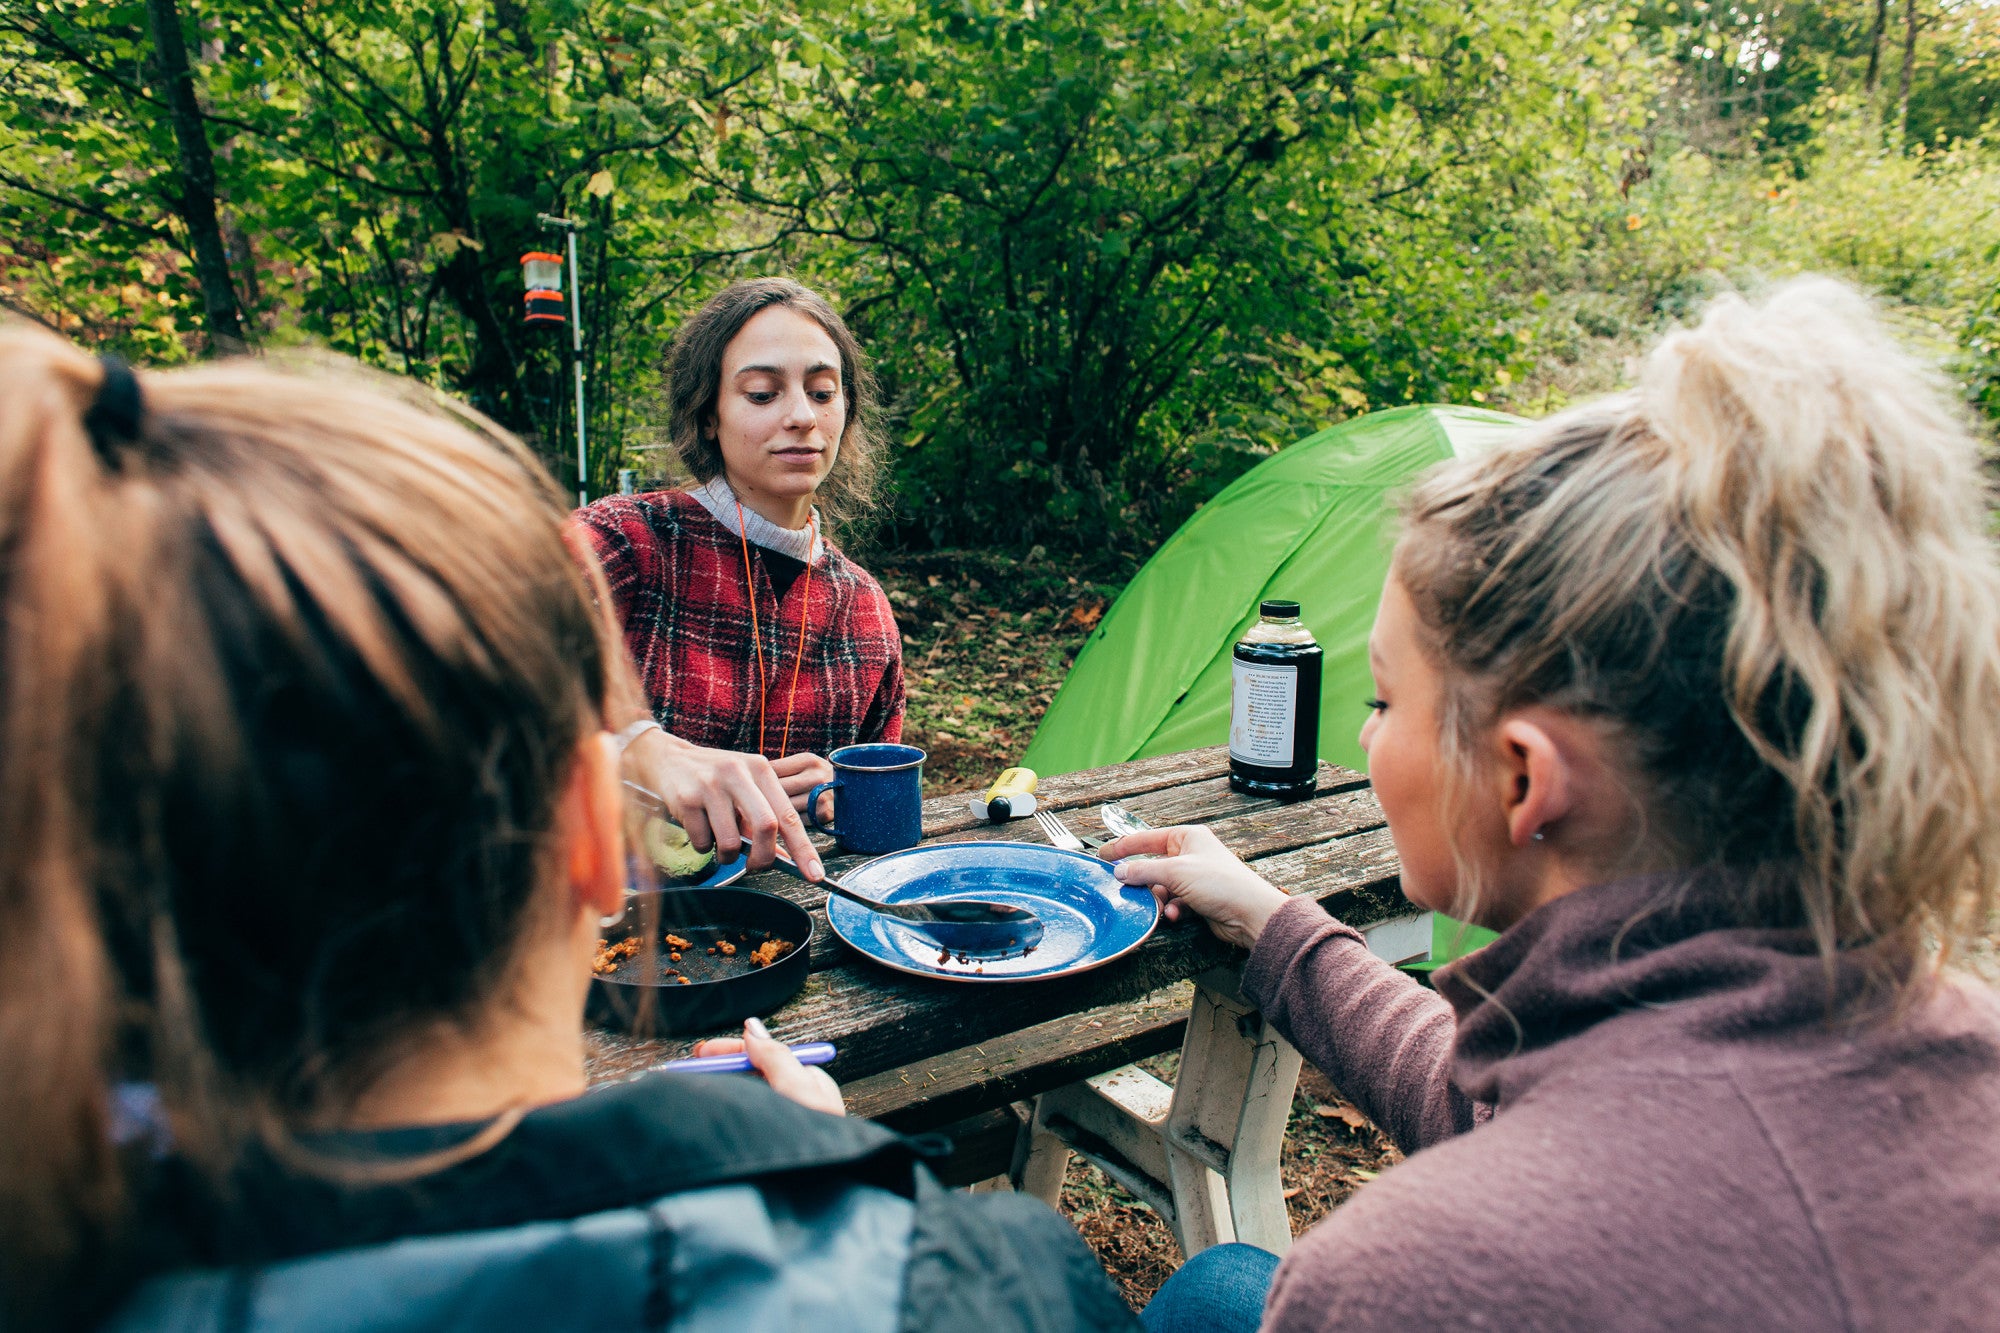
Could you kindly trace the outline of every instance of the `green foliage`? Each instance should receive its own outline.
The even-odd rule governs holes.
[[[2000,279],[1989,283],[1987,292],[1968,321],[1962,338],[1964,375],[1969,399],[1993,422],[2000,423]],[[1981,258],[1989,274],[2000,272],[2000,242],[1986,248]]]
[[[1785,157],[1770,161],[1754,153],[1703,153],[1684,146],[1657,158],[1650,178],[1598,204],[1594,226],[1541,277],[1549,287],[1605,294],[1563,312],[1563,318],[1630,351],[1660,326],[1691,317],[1703,299],[1721,290],[1748,289],[1804,271],[1843,275],[1879,295],[1905,335],[1956,376],[1969,403],[2000,423],[2000,395],[1994,392],[2000,352],[1995,326],[2000,274],[2000,151],[1977,143],[1907,153],[1886,144],[1867,108],[1829,96],[1815,112],[1812,168],[1798,172]]]
[[[1760,5],[1744,0],[1650,0],[1635,11],[1634,27],[1669,63],[1675,75],[1661,102],[1667,124],[1701,151],[1751,148],[1802,169],[1816,147],[1823,100],[1829,93],[1867,103],[1873,119],[1901,134],[1902,66],[1910,4],[1916,7],[1918,41],[1913,53],[1906,137],[1910,142],[1938,145],[1979,137],[2000,111],[2000,13],[1980,0],[1892,0],[1878,9],[1878,0],[1820,0],[1816,4]]]
[[[735,104],[766,150],[718,158],[714,179],[740,203],[810,241],[800,262],[841,292],[878,350],[897,403],[906,538],[936,542],[1087,543],[1111,532],[1149,545],[1240,470],[1310,429],[1375,404],[1472,396],[1517,354],[1513,333],[1497,315],[1491,249],[1507,246],[1538,196],[1550,145],[1605,132],[1600,101],[1554,85],[1553,73],[1593,59],[1587,43],[1614,22],[1590,10],[1455,4],[1160,3],[1106,0],[1052,6],[881,2],[811,15],[792,76],[746,84]]]
[[[565,479],[574,473],[567,333],[523,325],[518,255],[561,245],[536,214],[578,218],[594,491],[621,465],[666,474],[651,410],[665,340],[702,298],[733,277],[788,270],[832,293],[874,354],[885,385],[898,543],[1144,551],[1241,470],[1309,431],[1354,412],[1426,399],[1554,405],[1542,367],[1641,332],[1721,281],[1829,266],[1885,291],[1962,364],[1969,394],[1995,409],[1994,170],[1975,123],[1991,114],[2000,25],[1991,6],[1923,0],[1906,146],[1887,116],[1900,47],[1871,99],[1861,87],[1874,15],[1871,0],[1770,9],[1674,0],[1635,7],[1521,0],[693,0],[179,0],[215,170],[236,304],[259,345],[318,344],[459,393],[535,442]],[[84,339],[156,363],[206,351],[183,182],[143,4],[130,0],[0,0],[0,301]]]
[[[92,10],[105,31],[85,44],[55,30],[67,14],[59,5],[44,18],[30,9],[0,9],[0,55],[8,114],[0,122],[0,196],[4,196],[5,240],[0,240],[0,284],[15,304],[64,329],[98,331],[135,358],[169,361],[183,358],[202,303],[179,254],[172,213],[174,144],[164,111],[147,86],[144,4],[116,2]],[[23,34],[45,26],[73,59],[37,60],[38,48]]]
[[[644,390],[685,287],[726,257],[710,243],[725,227],[676,161],[713,80],[768,38],[718,4],[683,6],[665,39],[659,16],[622,4],[424,2],[297,5],[276,0],[213,0],[187,9],[200,54],[199,89],[226,202],[240,304],[254,315],[266,345],[307,340],[452,390],[544,445],[559,472],[569,456],[567,334],[522,325],[518,255],[561,244],[535,221],[540,211],[582,219],[584,365],[593,383],[594,480],[601,489],[630,437],[644,437]],[[0,215],[14,237],[5,277],[17,305],[65,330],[151,360],[192,354],[187,236],[178,219],[171,133],[154,88],[143,6],[75,0],[10,1],[0,12],[0,48],[23,77],[6,85]]]

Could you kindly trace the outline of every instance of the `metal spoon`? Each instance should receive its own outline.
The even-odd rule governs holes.
[[[830,875],[810,881],[789,857],[779,852],[775,859],[780,866],[797,877],[877,913],[908,923],[953,952],[993,954],[1028,948],[1040,943],[1043,932],[1042,920],[1029,908],[987,900],[969,899],[944,899],[905,903],[891,903],[869,898],[845,886]]]
[[[1152,828],[1145,819],[1115,801],[1104,804],[1099,811],[1099,817],[1106,829],[1113,835],[1113,840]],[[1146,856],[1132,856],[1124,859],[1153,859]]]
[[[1099,811],[1100,818],[1105,827],[1116,836],[1123,837],[1152,827],[1147,821],[1117,802],[1110,802],[1102,806]]]

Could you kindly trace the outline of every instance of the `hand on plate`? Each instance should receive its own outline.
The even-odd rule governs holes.
[[[1168,920],[1179,920],[1184,909],[1202,916],[1219,939],[1248,948],[1254,944],[1272,913],[1290,899],[1285,893],[1252,872],[1204,826],[1181,826],[1171,828],[1142,830],[1117,839],[1098,849],[1098,856],[1118,862],[1113,871],[1122,883],[1150,887]],[[1150,857],[1142,860],[1125,860],[1131,857]]]
[[[697,1043],[693,1051],[697,1057],[746,1053],[758,1072],[774,1091],[802,1106],[834,1115],[846,1115],[845,1107],[837,1084],[822,1068],[801,1065],[786,1045],[772,1038],[759,1018],[746,1019],[743,1038],[714,1038]]]
[[[732,861],[747,841],[751,870],[769,867],[780,842],[803,872],[816,879],[822,872],[819,857],[794,802],[801,799],[817,779],[807,780],[818,764],[830,778],[831,766],[815,755],[792,755],[774,762],[760,756],[700,747],[655,729],[640,736],[625,750],[625,773],[658,794],[698,850],[714,847],[721,860]]]

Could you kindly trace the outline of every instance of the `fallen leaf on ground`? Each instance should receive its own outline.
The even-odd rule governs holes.
[[[1076,628],[1087,631],[1094,629],[1102,618],[1106,604],[1102,598],[1086,603],[1079,603],[1069,612],[1068,623]]]
[[[1289,1200],[1295,1197],[1302,1192],[1302,1187],[1294,1187],[1283,1189],[1283,1198]]]
[[[1355,1108],[1345,1105],[1327,1105],[1321,1104],[1314,1107],[1315,1114],[1321,1118],[1336,1119],[1350,1127],[1357,1129],[1364,1128],[1369,1123],[1366,1117]]]

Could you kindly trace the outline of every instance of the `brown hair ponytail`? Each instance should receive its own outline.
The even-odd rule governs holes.
[[[135,412],[99,393],[104,367],[45,333],[0,330],[0,727],[0,1213],[10,1308],[26,1311],[117,1226],[120,1192],[106,1127],[105,1068],[113,1047],[167,1095],[179,1149],[220,1163],[253,1125],[287,1131],[334,1118],[413,1031],[473,1022],[497,994],[552,865],[551,827],[576,748],[631,687],[593,566],[570,547],[565,498],[520,444],[464,409],[345,371],[282,375],[243,361],[141,377]]]
[[[100,668],[112,630],[103,472],[82,423],[105,371],[88,357],[51,337],[0,330],[0,526],[0,683],[0,1019],[0,1317],[25,1326],[79,1315],[74,1292],[63,1280],[72,1264],[102,1257],[124,1203],[110,1139],[105,1072],[114,992],[95,912],[87,780],[76,756],[92,744],[105,696]]]

